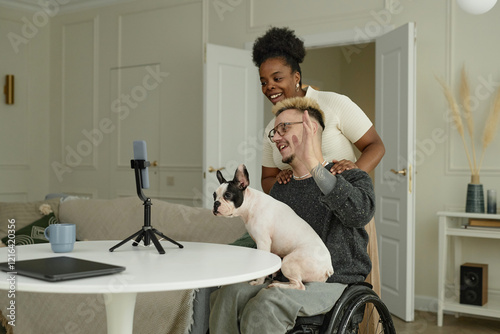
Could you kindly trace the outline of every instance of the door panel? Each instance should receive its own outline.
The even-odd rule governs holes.
[[[250,51],[208,44],[206,48],[205,81],[204,94],[205,101],[204,120],[204,155],[203,170],[204,176],[203,199],[204,207],[209,208],[213,206],[213,193],[219,184],[216,178],[215,172],[209,172],[210,167],[217,169],[223,168],[222,172],[226,179],[232,178],[238,165],[244,163],[248,169],[251,187],[255,188],[260,190],[261,160],[261,150],[263,134],[263,124],[262,97],[258,72],[251,59]]]
[[[415,192],[414,181],[414,169],[412,165],[415,143],[415,28],[412,22],[380,37],[376,41],[376,128],[385,145],[386,153],[376,170],[375,179],[376,201],[377,205],[375,218],[378,237],[381,277],[382,298],[392,313],[406,321],[414,321],[414,239],[415,231],[414,220]]]
[[[147,144],[147,158],[152,164],[160,155],[160,126],[161,122],[160,107],[160,89],[147,89],[151,84],[152,73],[161,73],[160,64],[149,64],[110,69],[111,89],[111,107],[113,123],[116,127],[111,137],[111,145],[114,149],[110,153],[112,160],[111,165],[115,168],[111,172],[110,179],[112,189],[126,188],[135,189],[135,178],[129,162],[133,157],[133,140],[145,140]],[[159,174],[153,165],[149,170],[150,188],[148,194],[159,194]]]

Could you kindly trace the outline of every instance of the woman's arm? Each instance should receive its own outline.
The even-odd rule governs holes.
[[[355,164],[356,167],[366,172],[371,172],[378,165],[385,153],[385,147],[380,137],[372,125],[365,134],[357,141],[354,144],[361,153],[359,158]],[[341,160],[343,161],[336,162],[331,171],[335,174],[340,173],[345,170],[352,169],[354,164],[348,160]]]
[[[358,160],[356,161],[356,165],[361,169],[367,172],[371,172],[379,163],[383,157],[385,153],[385,147],[380,137],[373,126],[354,144],[362,153]]]
[[[292,177],[293,173],[290,169],[281,170],[278,168],[274,168],[266,167],[262,166],[262,171],[261,184],[262,188],[265,193],[269,194],[270,191],[275,182],[277,182],[280,184],[285,184],[289,182]]]
[[[279,168],[274,168],[266,167],[262,166],[261,186],[262,186],[263,191],[268,195],[272,187],[276,181],[276,176],[279,174],[280,170]]]

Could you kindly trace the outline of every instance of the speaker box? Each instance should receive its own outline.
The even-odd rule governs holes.
[[[460,266],[460,303],[464,304],[481,306],[487,303],[488,291],[488,265],[486,264],[466,263]]]

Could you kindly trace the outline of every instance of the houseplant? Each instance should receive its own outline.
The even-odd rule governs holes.
[[[461,106],[458,105],[448,85],[442,80],[437,78],[442,87],[450,108],[454,124],[462,140],[471,173],[471,179],[467,189],[466,212],[473,212],[484,213],[484,197],[483,186],[480,182],[480,172],[484,159],[486,149],[493,140],[497,130],[497,126],[500,119],[500,86],[498,89],[485,124],[481,140],[482,142],[481,154],[479,164],[476,156],[474,121],[472,113],[470,89],[465,67],[462,67],[459,94],[461,101]],[[470,141],[468,146],[465,134],[466,130]],[[461,110],[459,109],[463,109],[463,117]],[[471,149],[469,151],[469,144]]]

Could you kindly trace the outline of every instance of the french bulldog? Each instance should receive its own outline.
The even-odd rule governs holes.
[[[305,290],[304,282],[325,282],[334,272],[329,251],[322,240],[309,224],[302,219],[287,205],[260,191],[249,187],[249,176],[245,165],[239,165],[232,181],[226,181],[221,172],[217,170],[217,177],[220,183],[214,194],[214,200],[213,215],[230,217],[241,216],[248,232],[256,244],[258,249],[271,252],[281,257],[282,261],[281,272],[290,282],[272,282],[268,287],[276,287]],[[265,277],[250,281],[251,285],[263,284]]]

